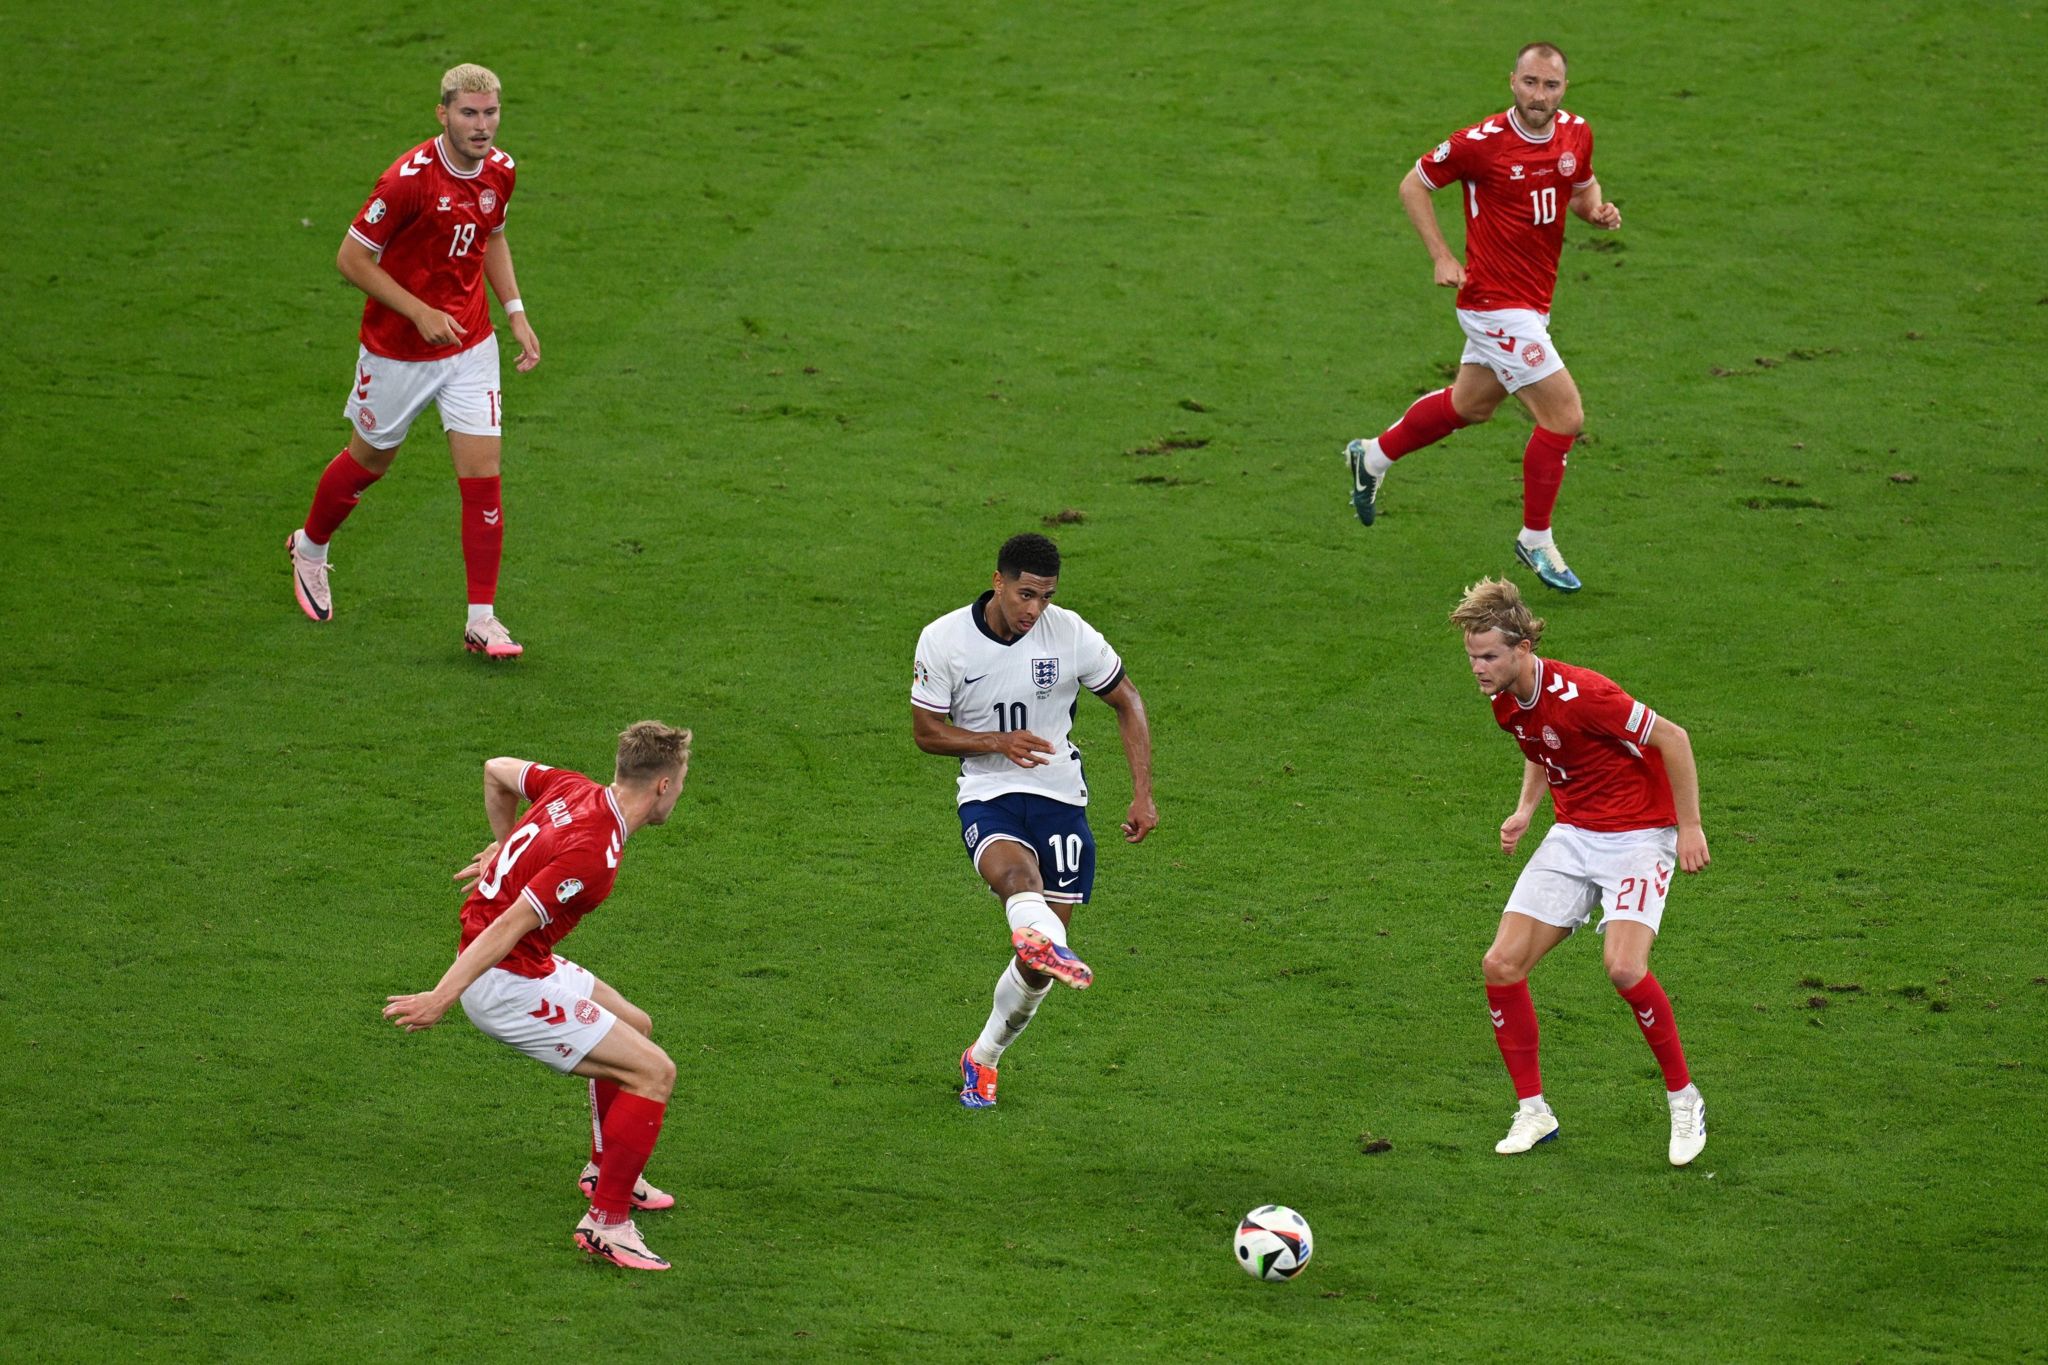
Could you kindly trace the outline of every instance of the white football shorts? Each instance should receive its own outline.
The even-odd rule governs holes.
[[[478,1030],[565,1074],[607,1036],[617,1017],[592,998],[595,976],[566,958],[556,957],[556,970],[544,979],[529,978],[496,967],[486,971],[460,998],[465,1013]]]
[[[1671,827],[1615,832],[1590,831],[1558,824],[1549,831],[1517,880],[1505,910],[1574,931],[1589,921],[1596,904],[1604,910],[1598,932],[1617,920],[1636,921],[1658,933],[1676,860],[1677,829]]]
[[[1457,310],[1458,321],[1468,340],[1460,363],[1484,366],[1493,371],[1510,394],[1566,369],[1548,334],[1548,315],[1524,309],[1483,311]]]
[[[359,359],[343,413],[368,444],[382,451],[401,445],[414,421],[431,401],[438,406],[444,430],[479,436],[501,435],[502,399],[497,338],[495,332],[480,343],[446,359],[406,361],[379,356],[359,347]]]

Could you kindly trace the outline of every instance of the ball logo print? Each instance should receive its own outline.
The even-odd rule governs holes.
[[[1242,1218],[1234,1236],[1233,1250],[1240,1267],[1256,1279],[1278,1282],[1294,1279],[1307,1266],[1313,1254],[1313,1234],[1306,1220],[1290,1207],[1269,1204],[1254,1209]]]
[[[584,884],[580,879],[572,877],[564,880],[558,885],[555,895],[558,903],[566,903],[584,888]]]
[[[1432,162],[1441,163],[1447,160],[1451,150],[1451,143],[1447,140],[1440,143],[1435,149],[1431,156]]]
[[[386,214],[387,209],[384,201],[380,198],[374,198],[364,215],[366,223],[374,224],[382,220]]]

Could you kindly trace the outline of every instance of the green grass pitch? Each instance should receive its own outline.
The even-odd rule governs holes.
[[[2038,10],[2001,3],[1571,7],[1539,23],[1457,4],[761,5],[596,0],[485,11],[18,5],[0,26],[9,234],[0,262],[0,772],[9,970],[0,980],[0,1358],[530,1359],[596,1353],[693,1360],[2040,1359],[2048,1303],[2042,838],[2044,441],[2035,338],[2045,322]],[[1700,1164],[1670,1170],[1656,1069],[1585,942],[1568,944],[1533,979],[1564,1141],[1516,1162],[1491,1153],[1513,1105],[1484,1017],[1477,964],[1515,870],[1493,843],[1520,775],[1442,619],[1464,583],[1509,568],[1524,419],[1504,415],[1402,465],[1369,532],[1351,519],[1338,450],[1438,382],[1460,343],[1393,193],[1412,157],[1503,102],[1514,47],[1535,36],[1563,45],[1623,232],[1569,231],[1554,324],[1590,412],[1558,522],[1585,593],[1541,599],[1555,655],[1609,672],[1693,733],[1715,864],[1677,888],[1658,957],[1713,1117]],[[998,541],[1065,512],[1063,596],[1121,647],[1155,721],[1160,832],[1136,850],[1110,839],[1076,935],[1098,986],[1051,1000],[1005,1065],[1000,1110],[962,1113],[953,1070],[1002,960],[1001,920],[956,849],[949,764],[911,747],[906,685],[917,628],[977,592]],[[358,302],[331,259],[377,170],[430,130],[433,79],[459,59],[497,68],[521,184],[511,227],[545,362],[508,382],[506,614],[530,655],[498,669],[462,655],[455,491],[431,418],[335,543],[337,621],[315,629],[293,608],[280,544],[337,444]],[[377,1018],[384,994],[431,985],[454,945],[452,872],[483,841],[479,762],[506,752],[602,771],[612,732],[646,714],[694,725],[698,757],[676,821],[633,841],[616,894],[570,947],[652,1014],[682,1076],[652,1175],[686,1203],[643,1224],[675,1274],[607,1273],[573,1251],[582,1093],[454,1020],[405,1038]],[[1293,1285],[1256,1284],[1229,1261],[1234,1218],[1272,1200],[1311,1218],[1318,1256]],[[1128,795],[1109,711],[1083,703],[1102,834]]]

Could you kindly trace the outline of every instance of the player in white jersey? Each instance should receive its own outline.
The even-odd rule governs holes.
[[[1115,710],[1134,789],[1122,831],[1127,842],[1140,843],[1159,822],[1151,791],[1150,733],[1142,699],[1107,640],[1076,613],[1051,604],[1059,573],[1059,551],[1049,538],[1027,532],[1002,545],[990,592],[929,624],[918,638],[911,695],[915,742],[922,751],[960,758],[958,797],[963,843],[977,871],[1005,904],[1014,955],[996,984],[992,1010],[978,1039],[961,1055],[962,1106],[994,1107],[999,1058],[1029,1022],[1055,979],[1080,990],[1092,983],[1092,973],[1066,944],[1072,908],[1090,899],[1095,871],[1095,843],[1084,814],[1088,796],[1080,752],[1069,738],[1080,688],[1095,692]]]

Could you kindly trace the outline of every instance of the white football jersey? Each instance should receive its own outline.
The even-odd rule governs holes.
[[[1027,730],[1054,746],[1044,765],[1023,768],[1000,753],[970,755],[961,760],[958,801],[983,800],[1010,793],[1033,793],[1076,805],[1088,804],[1080,751],[1068,740],[1081,686],[1101,695],[1115,689],[1125,675],[1121,660],[1103,636],[1073,611],[1048,603],[1029,633],[1007,643],[988,630],[983,610],[992,593],[981,598],[930,623],[920,635],[916,650],[911,698],[915,706],[949,716],[958,727],[975,732]]]

